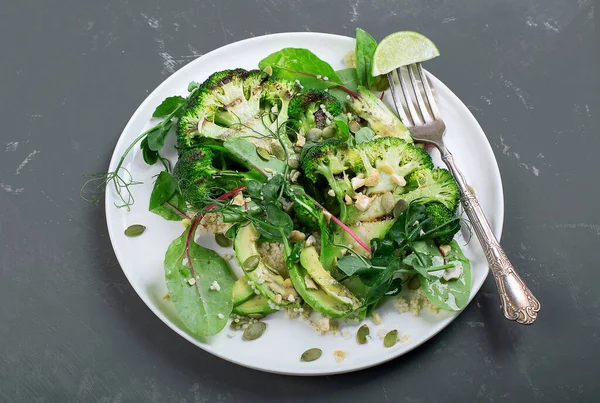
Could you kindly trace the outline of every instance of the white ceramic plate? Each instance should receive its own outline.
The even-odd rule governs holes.
[[[154,176],[160,171],[159,164],[149,168],[143,161],[139,148],[135,147],[124,165],[141,184],[132,188],[136,200],[130,211],[116,208],[113,203],[118,200],[113,187],[107,187],[106,200],[107,224],[112,244],[123,271],[135,290],[146,304],[163,322],[180,335],[204,350],[229,361],[255,369],[282,374],[311,375],[335,374],[367,368],[395,358],[422,344],[443,329],[456,317],[457,313],[443,311],[436,315],[424,311],[419,317],[395,312],[393,300],[378,309],[383,323],[377,326],[367,319],[373,338],[365,345],[358,345],[355,340],[356,325],[340,325],[352,334],[352,338],[330,335],[322,336],[301,319],[287,320],[282,311],[265,319],[268,327],[264,335],[255,341],[242,341],[240,331],[232,338],[228,338],[229,328],[225,328],[219,335],[206,339],[199,339],[188,332],[180,322],[171,302],[163,299],[167,293],[163,269],[164,254],[171,241],[180,235],[183,229],[180,223],[167,221],[147,211]],[[189,81],[202,81],[215,71],[239,67],[248,69],[257,68],[258,62],[267,55],[286,47],[308,48],[336,69],[344,68],[342,57],[354,47],[354,38],[318,33],[286,33],[253,38],[228,45],[211,52],[191,62],[166,80],[151,93],[132,116],[116,145],[109,169],[114,170],[118,160],[131,141],[142,132],[156,123],[150,118],[154,109],[164,98],[177,94],[186,95]],[[464,104],[439,80],[430,75],[442,114],[447,126],[447,144],[468,181],[474,188],[496,235],[500,237],[503,220],[503,193],[498,167],[491,148],[480,126]],[[472,240],[463,250],[472,263],[473,279],[471,299],[481,287],[488,273],[488,268],[483,253],[476,240]],[[377,335],[379,329],[398,329],[399,333],[408,335],[408,341],[385,349]],[[299,358],[303,351],[315,347],[323,349],[323,357],[311,363],[301,362]],[[128,238],[124,235],[124,228],[137,223],[147,226],[146,232],[140,237]],[[198,238],[198,242],[223,253],[233,253],[217,246],[211,237]],[[334,350],[346,351],[346,359],[337,364],[332,354]],[[176,156],[172,141],[164,148],[170,150],[167,157],[175,162]]]

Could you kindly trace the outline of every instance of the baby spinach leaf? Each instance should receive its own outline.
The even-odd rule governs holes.
[[[359,79],[356,68],[348,68],[336,71],[336,72],[340,79],[343,86],[352,91],[356,93],[358,85],[360,85]],[[348,93],[344,92],[344,99],[347,94]]]
[[[281,78],[293,81],[297,79],[304,87],[308,88],[323,89],[338,85],[342,82],[332,67],[313,53],[307,49],[301,48],[285,48],[277,52],[271,54],[263,59],[259,63],[259,68],[264,70],[266,66],[270,66],[273,70],[273,76],[277,78]],[[327,80],[320,79],[315,76],[327,77]]]
[[[355,133],[354,137],[357,145],[358,144],[368,142],[372,140],[376,134],[375,133],[371,128],[367,127],[362,127],[359,131]]]
[[[376,80],[371,74],[373,57],[377,44],[377,43],[371,35],[365,31],[357,27],[356,32],[356,43],[355,47],[356,63],[356,68],[359,84],[365,87],[370,88]]]
[[[152,117],[163,117],[168,115],[172,113],[183,104],[186,102],[185,98],[178,96],[172,96],[167,98],[157,107],[153,113]]]
[[[396,246],[393,240],[385,238],[383,239],[379,238],[375,238],[370,241],[372,259],[371,260],[371,264],[378,266],[387,266],[393,257],[396,250]]]
[[[420,276],[422,290],[427,297],[432,303],[441,308],[456,311],[463,309],[468,302],[470,294],[471,282],[471,268],[469,260],[463,254],[457,242],[453,240],[450,244],[451,248],[451,252],[446,258],[446,262],[450,264],[454,264],[455,268],[460,267],[462,272],[459,278],[447,281],[443,279],[443,270],[429,273],[429,276]]]
[[[242,161],[249,166],[257,169],[263,171],[267,168],[277,173],[284,173],[287,162],[274,158],[267,161],[264,160],[257,154],[256,147],[251,143],[245,139],[240,137],[230,137],[222,143],[225,147]]]
[[[171,243],[166,253],[164,262],[167,287],[179,317],[187,328],[197,336],[209,336],[219,333],[227,323],[229,315],[233,308],[233,300],[232,291],[235,279],[226,261],[213,251],[197,244],[192,238],[186,248],[186,244],[190,229],[188,228],[182,235]],[[215,280],[219,284],[220,291],[209,289]]]

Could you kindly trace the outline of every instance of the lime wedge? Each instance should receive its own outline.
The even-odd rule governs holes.
[[[433,58],[439,56],[439,51],[435,45],[430,39],[419,33],[412,31],[401,31],[389,35],[382,40],[378,45],[373,55],[372,74],[375,77],[389,72],[399,67],[428,60]]]

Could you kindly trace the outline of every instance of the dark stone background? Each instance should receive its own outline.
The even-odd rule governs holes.
[[[598,133],[598,70],[593,58],[599,42],[594,36],[594,10],[589,0],[513,0],[235,1],[141,1],[26,0],[5,2],[0,9],[0,80],[2,129],[0,134],[0,402],[368,402],[506,401],[515,402],[599,402],[597,385],[600,335],[597,249],[600,240],[599,187],[592,157],[600,148]],[[347,375],[313,378],[275,376],[239,367],[205,353],[176,335],[147,309],[128,284],[114,256],[106,231],[103,208],[85,203],[78,194],[86,173],[103,171],[125,123],[147,94],[169,75],[194,58],[230,42],[253,36],[286,31],[321,31],[353,36],[357,25],[369,31],[378,40],[391,31],[417,29],[433,39],[444,55],[426,65],[468,105],[483,127],[496,154],[504,182],[506,209],[503,244],[508,254],[544,305],[538,322],[529,328],[503,320],[491,277],[466,311],[437,337],[411,353],[379,367]]]

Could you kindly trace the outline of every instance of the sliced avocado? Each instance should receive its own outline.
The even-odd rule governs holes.
[[[389,219],[385,220],[360,223],[360,225],[352,225],[348,227],[368,246],[373,238],[383,238],[395,221],[395,219]],[[335,243],[347,245],[355,245],[356,241],[345,231],[340,231],[335,234]],[[352,249],[365,257],[368,253],[358,245]]]
[[[279,305],[286,305],[298,300],[298,294],[290,282],[285,280],[282,276],[270,268],[262,261],[256,244],[259,237],[259,234],[251,223],[239,229],[234,242],[234,246],[238,260],[248,280],[252,281],[254,285],[259,292],[270,300]],[[254,269],[249,269],[244,267],[244,263],[252,256],[256,256],[258,263]]]
[[[288,265],[288,270],[290,274],[290,278],[294,286],[304,301],[316,311],[333,318],[345,317],[352,312],[352,307],[332,297],[320,288],[314,289],[310,289],[306,287],[305,277],[308,276],[308,272],[300,264],[294,263]]]
[[[262,315],[267,315],[276,311],[268,304],[269,300],[261,295],[256,295],[248,300],[238,305],[233,308],[233,313],[244,316],[259,314]]]
[[[233,292],[233,302],[234,306],[236,306],[247,301],[252,298],[256,294],[252,288],[248,283],[248,278],[245,276],[240,277],[234,284],[232,294]]]
[[[302,249],[300,256],[300,263],[310,276],[328,295],[342,303],[349,305],[354,309],[358,308],[360,306],[360,302],[348,289],[333,278],[330,273],[325,270],[321,264],[319,259],[319,255],[314,246],[310,246]]]

